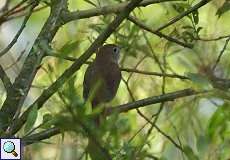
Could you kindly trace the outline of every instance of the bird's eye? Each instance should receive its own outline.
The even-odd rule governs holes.
[[[120,50],[116,47],[115,48],[114,46],[113,51],[116,55],[119,51]]]

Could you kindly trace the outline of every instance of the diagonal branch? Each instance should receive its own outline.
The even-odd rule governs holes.
[[[1,65],[0,66],[0,78],[2,81],[4,85],[6,92],[8,93],[12,86],[12,84],[9,78],[5,72]]]
[[[13,7],[5,12],[0,16],[0,23],[1,25],[1,20],[4,19],[5,19],[5,17],[9,15],[11,13],[16,9],[23,5],[27,0],[23,0],[17,4]],[[8,3],[9,3],[9,2],[8,1]]]
[[[175,17],[170,21],[167,23],[161,26],[156,30],[154,31],[158,32],[171,25],[175,23],[184,17],[188,15],[194,11],[200,8],[210,2],[212,0],[201,0],[201,1],[186,11]]]
[[[222,56],[225,51],[230,40],[230,38],[229,36],[225,42],[224,46],[220,52],[216,61],[212,69],[214,71],[216,68],[218,64],[219,63]]]
[[[175,43],[183,47],[190,48],[190,50],[193,46],[191,44],[187,44],[176,39],[166,35],[158,31],[155,31],[136,18],[132,16],[129,16],[128,19],[135,24],[141,28],[143,28],[145,30],[158,36],[161,38],[162,37],[167,40],[171,42]]]
[[[23,137],[22,140],[24,143],[24,145],[27,145],[32,144],[38,142],[40,142],[42,140],[47,139],[51,137],[60,133],[60,129],[59,129],[55,127],[48,129],[44,131],[42,131],[38,133],[36,133],[26,137]]]
[[[28,21],[33,12],[33,10],[38,4],[36,0],[35,2],[33,2],[31,7],[29,11],[25,17],[23,22],[20,28],[17,33],[13,39],[8,45],[6,48],[1,51],[0,52],[0,57],[7,53],[13,46],[17,41],[22,32],[26,26],[26,24]]]
[[[52,40],[60,27],[62,25],[60,17],[61,12],[65,9],[67,9],[67,4],[66,0],[52,0],[51,11],[49,16],[40,33],[35,41],[33,46],[30,51],[25,61],[19,74],[15,80],[14,84],[13,84],[12,88],[7,95],[7,97],[0,111],[0,128],[4,125],[5,127],[6,123],[9,127],[9,123],[13,120],[12,119],[18,115],[26,97],[28,93],[32,82],[37,72],[37,70],[45,54],[45,52],[43,49],[44,44],[49,44]],[[8,128],[3,127],[4,130]]]

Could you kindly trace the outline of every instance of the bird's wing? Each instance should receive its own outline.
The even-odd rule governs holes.
[[[87,100],[89,96],[90,89],[92,81],[92,77],[94,77],[94,73],[95,75],[93,68],[94,63],[93,65],[93,63],[89,65],[85,73],[83,84],[83,96],[85,100]]]

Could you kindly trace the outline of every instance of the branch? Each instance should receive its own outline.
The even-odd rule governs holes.
[[[119,13],[123,11],[128,3],[129,2],[123,2],[121,3],[116,4],[112,5],[108,5],[103,7],[98,7],[94,9],[82,10],[81,11],[69,12],[63,13],[63,17],[64,23],[67,23],[74,20],[88,18],[96,16],[105,15],[113,13]],[[144,7],[153,4],[165,2],[178,1],[186,1],[184,0],[144,0],[137,6],[140,7]]]
[[[194,40],[207,41],[215,41],[223,39],[228,38],[230,37],[230,34],[222,36],[221,36],[214,38],[200,38],[202,37],[195,38],[194,36]]]
[[[170,101],[175,100],[175,99],[189,96],[194,95],[201,93],[202,92],[197,92],[191,89],[183,89],[185,90],[181,90],[165,94],[157,96],[155,96],[144,99],[129,103],[121,105],[108,108],[105,109],[105,116],[109,116],[117,112],[118,113],[126,112],[131,110],[153,104],[155,104]],[[24,138],[26,142],[26,144],[30,144],[33,143],[37,140],[38,141],[50,138],[52,136],[56,135],[60,133],[60,129],[59,129],[56,127],[53,128],[39,133],[33,134],[29,136]],[[20,126],[16,126],[14,127],[19,127],[24,124],[22,122],[26,120],[23,118],[26,118],[28,110],[27,110],[21,117],[18,122],[15,123]],[[30,143],[29,142],[30,139]]]
[[[147,98],[133,102],[112,107],[108,108],[105,109],[105,115],[110,115],[114,113],[119,113],[126,112],[130,110],[135,109],[149,105],[150,105],[163,102],[172,101],[178,98],[194,95],[201,93],[196,91],[195,91],[191,89],[183,89],[185,90],[180,90],[178,91],[165,94],[157,96],[155,96]]]
[[[159,132],[164,136],[173,144],[174,144],[175,148],[176,147],[183,152],[183,148],[173,140],[173,138],[168,135],[164,132],[156,125],[155,121],[155,119],[153,123],[150,119],[149,119],[143,114],[141,112],[141,117],[145,119],[148,123],[150,123],[152,127],[150,128],[155,127],[158,132]]]
[[[27,15],[27,12],[19,12],[21,13],[14,14],[7,17],[2,20],[4,21],[0,22],[0,24],[1,24],[11,20],[19,18],[24,16]],[[40,11],[47,8],[49,6],[42,6],[40,7],[34,8],[33,13],[36,12]]]
[[[2,22],[2,20],[4,20],[6,16],[7,16],[11,13],[16,9],[25,3],[27,0],[23,0],[17,4],[13,7],[5,12],[0,16],[0,25]],[[6,2],[9,3],[9,2],[10,1]]]
[[[159,32],[161,30],[162,30],[167,27],[173,24],[189,14],[205,5],[211,1],[212,0],[202,0],[194,6],[189,9],[188,10],[173,18],[172,20],[165,24],[160,27],[156,30],[154,31]]]
[[[183,79],[189,79],[188,77],[176,74],[172,74],[162,73],[155,72],[143,71],[135,69],[127,68],[121,68],[121,71],[130,72],[131,72],[147,75],[152,75],[162,77],[174,78]]]
[[[1,51],[0,52],[0,57],[7,53],[13,46],[17,41],[22,32],[26,26],[27,21],[28,23],[29,17],[32,15],[33,11],[33,10],[38,4],[36,0],[32,5],[29,11],[25,17],[23,22],[20,28],[17,33],[13,39],[6,48]]]
[[[52,0],[51,11],[49,16],[40,33],[34,43],[27,57],[17,78],[16,78],[11,90],[10,91],[7,95],[7,97],[0,111],[0,126],[2,126],[6,124],[9,124],[11,120],[12,121],[15,116],[16,118],[21,108],[27,95],[30,88],[32,82],[36,74],[38,68],[45,54],[45,52],[43,48],[44,44],[49,44],[52,40],[60,27],[62,25],[60,17],[61,12],[65,9],[67,9],[67,4],[66,0]],[[5,126],[3,129],[6,130]]]
[[[4,85],[6,92],[8,93],[11,88],[12,88],[12,84],[9,78],[5,72],[1,65],[0,66],[0,78],[2,81]]]
[[[158,31],[154,31],[154,30],[147,26],[142,22],[136,18],[132,16],[129,16],[128,19],[135,24],[141,28],[143,28],[145,30],[158,36],[161,38],[162,37],[169,41],[177,44],[184,47],[192,49],[190,48],[194,47],[190,44],[187,44],[171,37],[164,34]]]
[[[173,78],[184,79],[184,80],[188,79],[189,81],[189,78],[185,76],[176,74],[161,73],[157,72],[144,71],[136,69],[131,68],[127,68],[121,67],[120,70],[125,72],[129,72],[141,74],[146,75],[150,75],[162,77],[165,76],[163,77]],[[64,56],[59,54],[60,53],[54,52],[50,53],[48,53],[48,56],[50,56],[63,59],[70,61],[76,61],[78,58]],[[86,65],[93,63],[88,61],[83,64],[88,64]]]
[[[228,38],[225,42],[224,46],[220,52],[220,54],[219,54],[215,64],[214,65],[212,69],[214,71],[220,61],[221,58],[224,52],[225,51],[230,40],[230,37],[228,37]]]
[[[24,112],[22,116],[20,121],[17,122],[21,124],[12,123],[15,126],[12,132],[14,133],[18,131],[24,123],[32,107],[36,106],[40,109],[46,101],[67,81],[76,71],[80,69],[80,68],[95,51],[97,48],[101,46],[104,42],[116,29],[122,23],[124,19],[128,17],[129,13],[143,0],[132,0],[125,8],[125,10],[118,15],[108,26],[97,38],[91,45],[83,54],[82,56],[81,56],[67,69],[65,71],[48,89],[44,90],[40,97],[30,106],[28,110]]]
[[[23,144],[26,145],[32,144],[38,142],[42,140],[47,139],[55,135],[60,134],[60,129],[55,127],[48,129],[44,131],[42,131],[38,133],[33,134],[29,136],[25,137],[22,138]]]

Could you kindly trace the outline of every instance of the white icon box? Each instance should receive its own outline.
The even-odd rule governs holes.
[[[0,160],[20,160],[21,158],[21,146],[22,148],[21,144],[21,140],[19,139],[6,139],[2,138],[0,142],[1,148]]]

